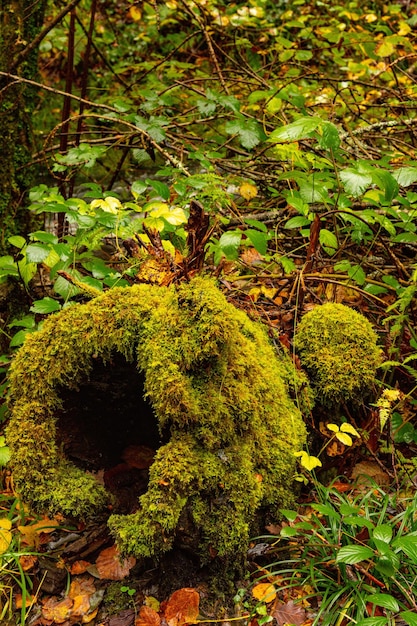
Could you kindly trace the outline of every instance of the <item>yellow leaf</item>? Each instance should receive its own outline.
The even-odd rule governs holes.
[[[99,208],[106,212],[117,214],[122,207],[120,200],[116,198],[110,196],[105,199],[96,199],[92,201],[90,205],[92,209]]]
[[[267,583],[258,583],[252,590],[252,596],[256,599],[262,602],[269,603],[275,600],[276,596],[276,590],[273,584]]]
[[[337,432],[336,434],[336,438],[345,445],[350,446],[352,446],[353,442],[351,437],[347,434],[342,432]]]
[[[310,471],[317,467],[321,467],[322,465],[321,461],[317,457],[311,456],[305,451],[300,451],[295,453],[295,456],[300,457],[300,462],[301,466]]]
[[[385,57],[392,55],[395,51],[395,45],[390,41],[385,38],[384,38],[378,46],[377,46],[375,51],[378,56]]]
[[[357,431],[351,424],[347,423],[343,423],[340,428],[340,432],[341,431],[345,433],[348,433],[354,436],[359,437],[360,437],[360,435]]]
[[[239,191],[240,195],[246,200],[250,200],[255,197],[257,196],[258,191],[256,186],[250,183],[245,182],[240,186]]]
[[[326,425],[327,429],[333,432],[338,433],[339,431],[340,430],[338,425],[331,423],[330,423]]]
[[[141,9],[137,6],[136,5],[132,5],[129,10],[129,15],[132,20],[136,22],[140,21],[142,17],[142,13]]]
[[[12,525],[10,520],[6,518],[2,518],[0,521],[0,554],[6,552],[9,547],[12,540],[12,536],[11,529]]]

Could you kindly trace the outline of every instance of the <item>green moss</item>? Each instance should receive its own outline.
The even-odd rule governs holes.
[[[364,316],[344,305],[335,303],[327,303],[312,310],[303,317],[298,327],[294,340],[294,344],[303,366],[309,375],[317,400],[324,405],[334,405],[344,401],[359,401],[374,383],[376,370],[381,362],[381,351],[377,344],[377,336],[370,323]]]
[[[115,350],[135,363],[145,378],[144,389],[155,413],[160,429],[169,434],[168,443],[159,448],[151,468],[148,490],[140,499],[140,509],[132,515],[113,515],[108,522],[124,552],[140,556],[156,556],[171,549],[185,514],[200,540],[201,560],[207,560],[214,549],[222,557],[238,560],[246,551],[248,540],[259,510],[269,510],[275,515],[280,506],[289,507],[293,502],[292,479],[295,468],[294,452],[302,447],[305,440],[305,429],[300,412],[290,398],[287,390],[288,362],[282,365],[268,339],[265,329],[229,304],[211,280],[196,278],[189,283],[168,287],[145,285],[112,289],[88,303],[69,308],[46,320],[41,330],[29,336],[15,358],[10,372],[11,420],[6,434],[12,453],[15,482],[24,499],[38,509],[60,510],[67,514],[85,517],[106,506],[106,494],[91,476],[74,467],[64,458],[55,441],[55,412],[60,407],[59,388],[78,384],[87,378],[97,357],[108,361]]]

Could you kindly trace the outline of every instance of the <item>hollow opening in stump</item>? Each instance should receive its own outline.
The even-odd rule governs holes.
[[[66,457],[78,467],[95,473],[97,477],[115,497],[115,512],[129,513],[137,509],[139,496],[147,490],[149,469],[156,451],[163,443],[152,405],[144,397],[144,375],[137,370],[135,362],[128,362],[121,353],[114,352],[109,361],[104,361],[100,358],[93,359],[93,367],[86,379],[77,381],[75,386],[57,388],[58,395],[62,401],[62,407],[57,420],[57,441]]]

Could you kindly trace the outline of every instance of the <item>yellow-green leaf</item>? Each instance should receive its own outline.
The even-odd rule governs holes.
[[[353,442],[352,438],[348,434],[341,432],[337,432],[336,434],[336,438],[345,445],[350,446],[352,446]]]
[[[340,428],[341,431],[352,435],[358,437],[360,437],[360,435],[357,431],[351,424],[347,423],[343,423]]]

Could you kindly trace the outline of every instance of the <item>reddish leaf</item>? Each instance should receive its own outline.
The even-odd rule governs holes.
[[[128,466],[132,468],[145,469],[149,468],[152,464],[154,460],[155,454],[155,450],[143,445],[131,445],[123,450],[122,458]]]
[[[128,575],[137,560],[133,557],[122,558],[116,545],[115,545],[103,550],[99,555],[96,561],[96,566],[100,579],[117,580],[121,580]]]
[[[285,624],[289,624],[297,626],[301,626],[305,622],[306,618],[306,612],[303,608],[298,605],[295,605],[293,601],[291,600],[284,604],[278,605],[272,613],[272,617],[276,619],[278,626],[284,626]]]
[[[148,606],[142,606],[140,609],[139,614],[135,621],[135,626],[160,626],[161,619],[157,611],[152,608]]]
[[[174,592],[168,601],[165,610],[165,618],[168,626],[181,626],[185,624],[191,624],[196,622],[199,612],[199,594],[194,588],[184,588]]]

